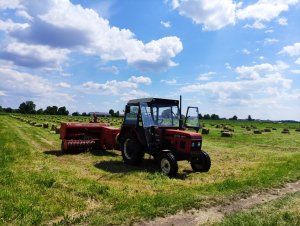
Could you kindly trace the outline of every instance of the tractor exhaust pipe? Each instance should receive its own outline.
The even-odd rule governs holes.
[[[179,121],[179,129],[182,130],[183,130],[183,125],[182,110],[182,96],[180,95],[179,110],[179,116],[180,114]]]

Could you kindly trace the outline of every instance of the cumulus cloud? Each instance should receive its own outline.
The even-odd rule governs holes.
[[[253,19],[257,21],[270,21],[276,18],[283,12],[288,11],[290,6],[295,4],[298,3],[298,0],[260,0],[255,3],[247,6],[245,8],[239,9],[237,11],[237,18],[241,20],[248,19]]]
[[[201,74],[197,77],[197,80],[204,81],[210,80],[212,77],[212,76],[216,74],[216,72],[209,72]]]
[[[67,55],[70,51],[67,49],[55,48],[51,48],[47,46],[43,45],[34,45],[23,43],[11,41],[5,47],[4,45],[0,54],[0,58],[12,61],[17,65],[34,68],[41,67],[58,67],[66,59]]]
[[[265,23],[277,19],[278,24],[283,25],[287,25],[287,19],[283,17],[279,17],[281,13],[289,10],[290,6],[297,4],[300,0],[259,0],[256,2],[243,7],[242,2],[236,3],[231,0],[213,0],[209,1],[201,0],[172,0],[172,8],[177,10],[180,15],[190,18],[194,23],[203,25],[203,30],[209,31],[221,29],[226,26],[235,24],[236,20],[255,20],[252,24],[247,24],[243,27],[247,28],[262,29],[266,28]]]
[[[273,65],[268,63],[260,64],[252,66],[240,66],[235,69],[235,72],[240,76],[237,78],[241,79],[252,80],[260,79],[261,78],[261,74],[270,73],[274,73],[279,72],[288,68],[290,66],[285,63],[281,61],[278,61],[276,65]]]
[[[138,83],[142,84],[149,85],[152,83],[151,78],[143,76],[137,76],[139,77],[134,76],[131,76],[128,80],[129,82]]]
[[[279,25],[283,26],[287,26],[288,25],[287,18],[283,17],[280,17],[280,19],[279,17],[277,21]]]
[[[256,21],[251,25],[247,24],[243,27],[246,28],[251,28],[260,30],[266,28],[266,25],[261,22],[257,21]]]
[[[168,28],[172,27],[171,26],[171,22],[169,21],[160,21],[160,23],[163,27]]]
[[[300,41],[299,43],[295,43],[292,45],[287,46],[283,47],[283,49],[278,53],[281,54],[286,54],[290,56],[299,56],[300,54]]]
[[[296,64],[300,65],[300,56],[295,62]]]
[[[173,8],[178,10],[179,14],[187,17],[192,19],[194,23],[203,25],[203,30],[211,31],[214,30],[218,30],[228,25],[235,24],[235,14],[236,4],[231,0],[212,0],[208,1],[202,0],[177,0],[172,2]]]
[[[6,96],[5,92],[0,90],[0,96]]]
[[[164,83],[169,85],[173,85],[177,83],[177,80],[175,79],[171,80],[162,80],[159,82]]]
[[[101,71],[111,73],[116,75],[119,74],[119,70],[118,67],[114,66],[109,66],[111,67],[101,67],[100,69]]]
[[[64,88],[69,88],[72,86],[70,84],[63,82],[61,82],[57,84],[59,87]]]
[[[271,45],[276,43],[280,40],[272,38],[271,38],[265,38],[263,43],[265,44],[263,45]]]
[[[47,79],[28,73],[16,71],[15,69],[8,67],[2,67],[0,70],[0,77],[1,81],[0,86],[0,90],[3,90],[5,97],[3,98],[9,99],[10,105],[12,102],[20,104],[20,98],[29,98],[33,100],[38,106],[45,107],[46,104],[53,103],[61,105],[66,105],[69,103],[74,102],[74,98],[66,93],[58,92],[53,84]]]
[[[24,0],[20,6],[22,6],[22,11],[18,11],[20,16],[27,17],[26,27],[21,27],[24,29],[16,29],[17,26],[22,26],[12,22],[5,22],[5,27],[15,27],[9,31],[8,35],[14,43],[19,43],[19,45],[26,45],[38,49],[42,46],[53,49],[61,49],[70,51],[66,54],[73,52],[77,52],[99,56],[103,61],[124,60],[129,64],[141,70],[164,70],[170,67],[178,65],[172,59],[183,50],[181,40],[177,37],[166,37],[145,43],[137,39],[134,34],[129,29],[122,29],[110,25],[109,21],[99,16],[94,10],[85,8],[79,5],[74,5],[68,0],[57,1],[53,0],[47,0],[39,2],[28,0]],[[18,55],[14,54],[9,58],[17,64],[20,62]],[[14,7],[6,5],[1,8]],[[7,52],[8,56],[11,53]]]
[[[99,95],[108,95],[119,96],[122,100],[126,100],[133,99],[139,97],[145,97],[150,95],[146,92],[142,91],[138,89],[138,84],[142,82],[141,81],[145,82],[145,80],[143,80],[139,77],[134,77],[140,79],[133,79],[131,78],[135,76],[132,76],[128,81],[117,81],[115,80],[107,81],[104,83],[96,83],[91,81],[83,83],[82,86],[84,89],[83,91],[87,93],[91,93]],[[130,81],[129,80],[135,80],[134,82]]]
[[[247,55],[249,55],[251,52],[247,49],[243,49],[242,52],[243,53]]]
[[[288,95],[291,88],[292,80],[285,78],[281,73],[283,66],[279,63],[275,65],[267,64],[256,65],[249,67],[243,66],[235,68],[238,75],[238,79],[234,81],[212,82],[193,84],[183,86],[179,91],[183,93],[196,93],[201,96],[202,95],[209,99],[209,102],[214,102],[230,106],[234,105],[239,106],[246,106],[250,104],[253,106],[261,107],[265,104],[274,104],[278,103],[276,99]]]

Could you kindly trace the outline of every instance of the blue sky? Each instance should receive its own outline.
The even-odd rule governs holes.
[[[216,113],[222,117],[231,117],[246,118],[250,114],[252,118],[269,119],[289,119],[300,120],[300,0],[255,0],[251,1],[213,0],[66,0],[0,0],[0,106],[17,108],[22,101],[33,100],[39,109],[51,105],[66,106],[69,111],[90,112],[94,111],[123,110],[126,102],[130,99],[151,96],[176,99],[182,94],[184,102],[183,106],[198,105],[202,114]]]

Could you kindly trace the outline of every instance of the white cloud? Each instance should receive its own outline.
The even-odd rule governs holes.
[[[69,0],[59,1],[52,0],[37,2],[28,1],[22,1],[22,15],[29,18],[33,18],[25,29],[8,32],[8,36],[16,43],[21,43],[21,45],[26,45],[49,48],[68,50],[71,52],[77,52],[99,56],[103,61],[124,60],[129,64],[141,70],[152,70],[160,71],[177,65],[172,59],[183,50],[181,40],[177,37],[166,37],[146,43],[136,39],[134,34],[129,29],[122,29],[110,25],[108,20],[101,17],[92,9],[86,9],[79,5],[73,5]],[[15,54],[12,59],[17,63],[21,60],[18,59],[19,55]]]
[[[266,57],[262,56],[257,57],[261,60],[265,60],[265,58]]]
[[[58,67],[67,57],[67,55],[70,51],[66,49],[56,48],[51,48],[47,46],[43,45],[36,45],[28,44],[12,41],[11,41],[5,46],[3,46],[1,55],[4,59],[12,61],[17,65],[26,66],[35,68],[36,67]]]
[[[271,45],[277,43],[279,40],[272,38],[265,38],[264,41],[264,45]]]
[[[120,99],[124,101],[127,101],[133,99],[145,97],[149,97],[150,96],[149,93],[143,91],[137,90],[132,90],[128,92],[122,94]]]
[[[291,70],[291,73],[296,74],[300,74],[300,70]]]
[[[235,72],[240,76],[237,78],[241,79],[254,80],[259,79],[261,78],[261,74],[268,73],[277,73],[282,71],[288,68],[290,66],[285,63],[281,61],[278,61],[276,65],[272,65],[267,63],[255,65],[253,66],[240,66],[235,69]]]
[[[135,89],[139,86],[135,83],[134,83],[126,81],[122,81],[110,80],[112,81],[108,81],[105,83],[96,83],[91,81],[83,83],[82,86],[88,91],[95,92],[99,94],[100,95],[119,95],[127,91],[129,91],[133,89]]]
[[[291,90],[292,84],[292,80],[286,78],[281,74],[281,70],[287,66],[283,67],[283,62],[278,62],[276,65],[266,64],[255,65],[250,67],[242,66],[235,68],[238,75],[237,80],[231,81],[211,82],[185,85],[178,91],[182,93],[192,93],[198,96],[196,98],[204,98],[210,105],[217,106],[222,106],[222,112],[227,111],[224,109],[231,109],[235,107],[238,109],[251,107],[249,109],[257,108],[258,109],[265,109],[270,106],[272,106],[271,113],[274,109],[274,107],[281,107],[284,102],[291,100],[290,97],[293,90]],[[291,99],[298,101],[300,97],[299,94],[296,98],[295,96]]]
[[[119,70],[118,67],[114,66],[109,66],[111,67],[101,67],[100,69],[101,71],[111,73],[116,75],[119,74]]]
[[[247,28],[260,29],[258,30],[266,28],[266,25],[258,21],[256,21],[251,25],[247,24],[243,27],[246,28]]]
[[[20,72],[8,67],[2,67],[0,70],[0,77],[1,79],[0,88],[6,94],[5,98],[9,101],[10,107],[13,102],[18,104],[22,101],[30,99],[34,101],[38,106],[42,107],[46,107],[46,105],[58,105],[62,106],[74,102],[74,98],[68,94],[59,92],[56,90],[54,85],[47,79],[28,73]]]
[[[70,84],[63,82],[61,82],[57,84],[59,87],[64,88],[69,88],[72,86]]]
[[[83,89],[84,88],[83,92],[90,93],[100,95],[108,95],[119,96],[121,100],[127,101],[127,100],[136,98],[141,97],[146,97],[150,95],[146,92],[139,90],[138,89],[138,83],[127,81],[120,81],[112,80],[104,83],[97,83],[90,81],[82,84]]]
[[[231,70],[232,69],[231,65],[227,62],[225,64],[226,69]]]
[[[24,18],[31,21],[33,20],[33,17],[28,14],[25,10],[18,10],[16,14],[20,17]]]
[[[299,56],[300,54],[300,41],[299,43],[295,43],[292,45],[283,47],[283,49],[278,53],[281,54],[288,54],[290,56]]]
[[[171,80],[162,80],[159,82],[164,83],[169,85],[173,85],[177,83],[177,80],[175,79]]]
[[[295,63],[300,65],[300,56],[295,62]]]
[[[247,49],[243,49],[242,52],[243,53],[247,55],[249,55],[251,52]]]
[[[0,75],[1,79],[0,88],[1,88],[7,91],[5,92],[10,92],[24,94],[37,94],[53,92],[53,89],[50,84],[48,80],[37,76],[32,75],[28,73],[19,72],[15,70],[7,68],[0,68]]]
[[[287,26],[288,25],[287,18],[283,17],[280,17],[280,19],[279,17],[277,21],[279,25],[283,26]]]
[[[22,8],[20,4],[20,1],[18,0],[4,0],[0,1],[0,9],[13,9]]]
[[[160,24],[166,28],[170,28],[171,26],[171,22],[169,21],[160,21]]]
[[[212,76],[216,74],[216,72],[207,72],[209,73],[204,73],[199,75],[196,80],[205,81],[209,80],[213,77]]]
[[[0,96],[7,96],[4,91],[1,91],[0,89]]]
[[[289,7],[289,6],[294,5],[299,1],[297,0],[258,0],[256,3],[249,5],[244,8],[240,9],[237,10],[237,18],[241,20],[248,19],[253,19],[257,21],[270,21],[276,18],[283,12],[288,11]]]
[[[28,26],[29,28],[29,24],[27,23],[16,23],[14,22],[10,19],[6,20],[7,21],[0,20],[0,31],[11,32],[18,30],[22,30],[27,28]]]
[[[208,1],[202,0],[177,0],[172,2],[173,4],[173,8],[178,10],[179,14],[187,17],[192,19],[194,23],[203,25],[203,29],[208,31],[213,30],[218,30],[228,25],[235,24],[235,14],[236,4],[231,0],[212,0]]]
[[[128,80],[129,82],[138,83],[142,84],[149,85],[152,83],[151,79],[149,77],[141,76],[137,77],[135,76],[131,76]]]

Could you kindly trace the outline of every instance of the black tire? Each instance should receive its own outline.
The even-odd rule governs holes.
[[[172,177],[176,176],[178,171],[178,166],[177,161],[174,155],[170,152],[165,152],[161,154],[159,158],[159,163],[160,169],[163,174],[167,176]]]
[[[126,164],[131,165],[140,165],[144,157],[144,153],[138,140],[134,137],[128,136],[130,137],[125,137],[125,138],[122,143],[122,154],[123,160]]]
[[[202,153],[196,158],[191,160],[191,165],[192,169],[196,172],[208,172],[211,166],[211,160],[209,155],[204,151],[202,151]]]

